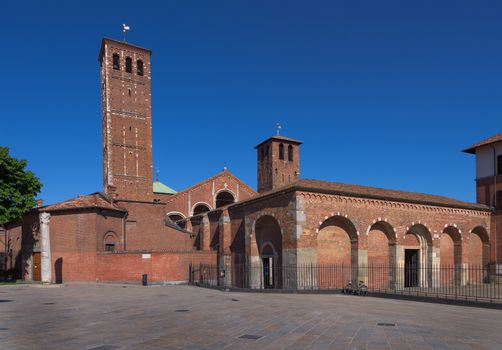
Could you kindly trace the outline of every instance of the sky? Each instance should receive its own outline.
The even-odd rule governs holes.
[[[254,146],[274,134],[277,121],[283,125],[282,135],[303,141],[301,152],[301,177],[449,196],[475,202],[475,158],[461,150],[502,130],[502,0],[362,1],[169,0],[165,1],[10,1],[3,3],[0,18],[2,83],[0,87],[0,145],[9,147],[12,156],[28,160],[28,167],[42,180],[43,188],[38,197],[52,203],[102,190],[100,78],[97,56],[102,36],[122,40],[121,23],[130,25],[127,42],[152,49],[152,107],[154,167],[159,169],[159,180],[178,191],[221,171],[224,166],[250,186],[256,189],[256,157]]]

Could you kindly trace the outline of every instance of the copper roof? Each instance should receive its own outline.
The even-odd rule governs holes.
[[[82,209],[97,208],[114,210],[119,211],[127,211],[114,204],[109,200],[105,194],[98,192],[93,194],[78,196],[73,198],[66,201],[50,205],[44,206],[37,208],[40,211],[54,211],[61,210]]]
[[[302,142],[294,139],[282,136],[276,135],[277,136],[273,136],[267,139],[256,146],[254,147],[257,148],[263,144],[271,140],[275,140],[288,142],[298,144],[302,144]]]
[[[502,141],[502,133],[499,133],[495,135],[475,144],[463,150],[463,152],[474,154],[476,153],[476,149],[483,146],[489,145],[496,142]]]
[[[489,211],[489,207],[485,205],[467,202],[443,196],[434,195],[419,193],[385,189],[356,185],[308,179],[301,179],[291,184],[275,190],[261,194],[257,196],[241,202],[231,205],[239,206],[244,203],[256,200],[262,198],[270,197],[280,193],[291,191],[299,191],[323,193],[354,197],[402,202],[456,208]]]

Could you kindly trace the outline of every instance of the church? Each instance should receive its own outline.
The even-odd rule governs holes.
[[[476,156],[477,202],[471,203],[440,196],[300,178],[300,159],[301,141],[277,135],[257,144],[257,191],[226,170],[179,192],[154,179],[152,173],[151,50],[128,43],[104,38],[99,53],[101,82],[103,191],[73,198],[60,203],[45,205],[41,202],[20,221],[6,224],[4,247],[0,246],[3,273],[16,279],[54,283],[79,281],[139,283],[145,273],[151,283],[187,283],[191,266],[214,266],[218,272],[215,277],[221,286],[281,288],[286,286],[319,288],[340,286],[347,278],[345,274],[305,276],[301,266],[341,266],[349,269],[349,279],[369,282],[368,266],[381,266],[384,282],[394,287],[425,286],[458,283],[485,282],[499,272],[497,262],[501,260],[502,214],[502,132],[463,150]],[[434,266],[455,266],[455,275],[445,277],[434,273]],[[468,271],[474,265],[486,270],[480,282]],[[410,278],[395,271],[399,265],[417,269]]]

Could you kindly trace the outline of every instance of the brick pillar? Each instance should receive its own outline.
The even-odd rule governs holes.
[[[227,287],[232,287],[232,278],[233,274],[232,267],[232,259],[230,247],[232,243],[232,237],[230,215],[229,217],[228,208],[222,211],[219,222],[219,251],[218,253],[220,257],[219,260],[219,270],[221,278],[221,285]]]
[[[40,232],[41,262],[41,279],[43,283],[52,283],[52,263],[51,256],[50,233],[50,213],[42,212],[39,217],[40,223]]]
[[[202,218],[201,225],[200,223],[201,240],[202,238],[201,250],[205,251],[209,251],[210,249],[210,222],[207,213],[205,213]]]

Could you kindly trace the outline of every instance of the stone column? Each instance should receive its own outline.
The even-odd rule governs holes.
[[[40,236],[41,258],[41,279],[43,283],[52,283],[52,264],[51,255],[50,232],[50,213],[44,212],[39,215],[40,225]]]

